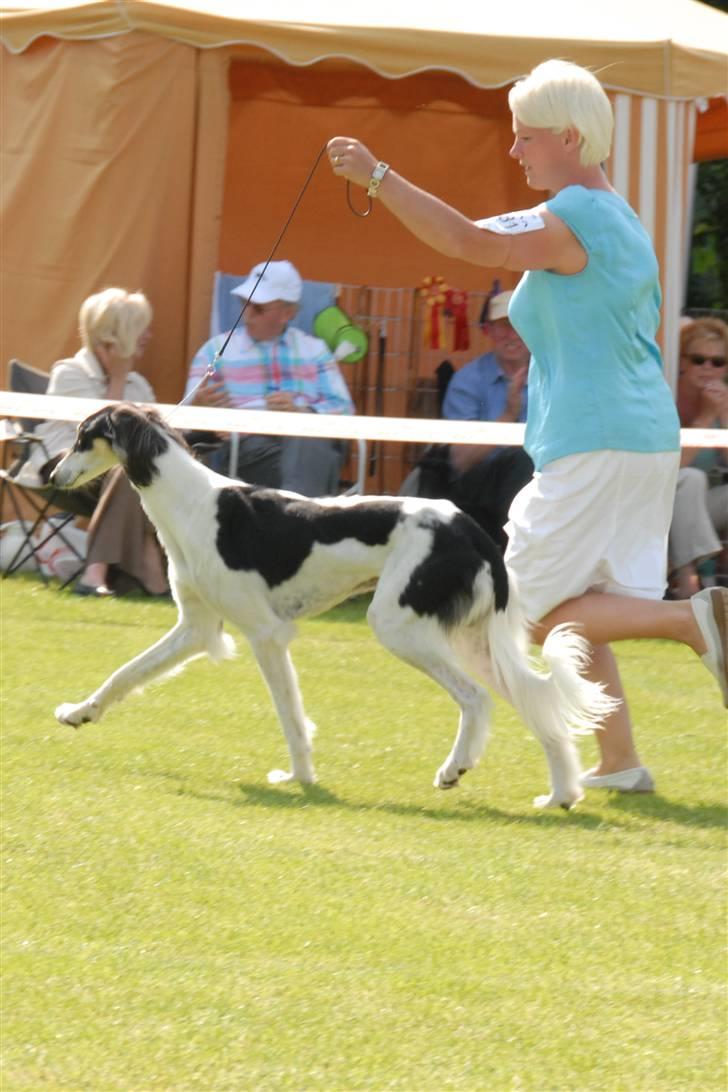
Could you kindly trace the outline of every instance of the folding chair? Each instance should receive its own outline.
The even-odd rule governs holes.
[[[32,562],[46,584],[49,579],[41,562],[41,555],[47,556],[46,547],[55,539],[69,551],[79,564],[61,586],[69,585],[83,570],[86,558],[68,534],[68,527],[78,515],[90,517],[96,505],[85,495],[72,492],[60,492],[51,485],[43,483],[29,459],[32,447],[44,441],[34,433],[38,421],[31,419],[7,419],[0,422],[6,454],[9,450],[16,456],[11,465],[0,468],[0,511],[4,512],[6,499],[13,512],[21,533],[20,544],[4,568],[2,579]],[[46,392],[49,379],[48,375],[14,358],[9,363],[9,389],[16,392],[42,394]],[[51,516],[54,510],[60,510],[60,515]]]

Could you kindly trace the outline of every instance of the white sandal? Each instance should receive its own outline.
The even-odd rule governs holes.
[[[707,651],[701,658],[702,662],[719,683],[723,696],[724,706],[728,709],[728,588],[710,587],[691,597],[690,604],[696,621],[707,647]]]
[[[624,793],[650,793],[655,791],[655,783],[648,769],[642,765],[638,767],[603,775],[596,775],[591,770],[581,774],[580,783],[585,788],[597,788],[614,790]]]

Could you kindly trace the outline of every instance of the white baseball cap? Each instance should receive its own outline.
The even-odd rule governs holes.
[[[231,290],[231,294],[247,299],[251,299],[255,303],[264,304],[279,300],[292,303],[300,303],[303,285],[302,279],[295,267],[287,260],[270,262],[266,265],[264,261],[254,267],[244,282]]]
[[[483,321],[492,322],[508,318],[508,306],[514,291],[505,291],[499,293],[491,298],[488,303],[487,310],[487,315]]]

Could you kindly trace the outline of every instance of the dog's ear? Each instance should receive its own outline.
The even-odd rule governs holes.
[[[133,407],[124,403],[114,406],[110,406],[106,412],[104,437],[119,455],[124,454],[128,449],[130,436],[134,431],[137,413]]]
[[[109,441],[125,467],[128,476],[132,483],[140,487],[148,486],[157,474],[156,460],[168,447],[168,439],[160,433],[159,419],[153,411],[144,411],[130,404],[121,404],[112,410],[109,422],[113,438]]]
[[[116,430],[114,422],[114,417],[115,407],[109,407],[99,421],[99,436],[107,441],[112,448],[115,448]]]

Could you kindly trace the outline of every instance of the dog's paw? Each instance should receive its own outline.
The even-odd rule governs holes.
[[[579,793],[566,797],[562,795],[558,796],[553,793],[535,797],[532,804],[535,808],[544,810],[560,807],[565,810],[570,810],[583,799],[583,793]]]
[[[459,783],[460,779],[467,771],[468,769],[462,768],[455,771],[446,765],[444,765],[438,771],[433,783],[434,787],[445,790],[456,787]]]
[[[317,778],[313,772],[303,775],[298,775],[292,772],[279,769],[270,770],[267,776],[267,780],[269,784],[282,784],[292,782],[298,782],[302,784],[314,784]]]
[[[68,703],[64,703],[58,706],[55,711],[55,717],[60,723],[70,725],[76,727],[84,723],[93,722],[99,719],[100,713],[98,705],[92,701],[88,700],[79,704]]]

